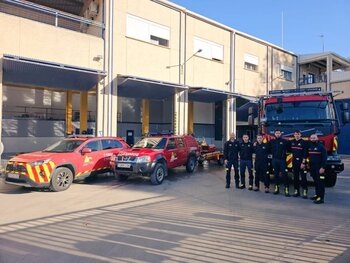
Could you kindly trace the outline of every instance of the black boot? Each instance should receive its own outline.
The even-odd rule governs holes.
[[[289,187],[285,187],[284,190],[284,192],[286,197],[290,197],[289,191]]]
[[[275,195],[279,194],[279,185],[275,185],[274,192],[273,194]]]
[[[293,196],[294,197],[299,197],[300,195],[300,193],[299,189],[295,189]]]

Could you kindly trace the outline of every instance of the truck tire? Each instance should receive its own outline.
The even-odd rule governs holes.
[[[73,181],[73,174],[71,170],[69,168],[65,167],[58,167],[54,172],[51,178],[50,189],[52,191],[57,192],[66,190],[69,188]]]
[[[336,183],[337,179],[337,174],[335,173],[328,173],[330,174],[326,174],[325,177],[325,186],[328,187],[334,187]]]
[[[165,164],[161,163],[157,163],[155,166],[154,170],[151,175],[150,178],[152,184],[154,185],[158,185],[162,183],[167,174],[167,169]]]
[[[123,182],[127,180],[128,179],[128,175],[122,174],[118,174],[117,177],[120,182]]]
[[[191,157],[190,155],[186,164],[186,171],[190,173],[192,173],[195,169],[197,162],[196,157],[193,155],[191,155]]]

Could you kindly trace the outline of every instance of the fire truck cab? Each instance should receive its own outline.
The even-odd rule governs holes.
[[[326,147],[328,156],[326,170],[326,186],[331,187],[336,184],[337,174],[344,170],[344,165],[337,152],[338,144],[336,135],[340,133],[340,128],[334,100],[334,93],[321,91],[321,88],[308,88],[303,89],[281,90],[271,91],[268,96],[264,96],[259,99],[258,114],[259,132],[263,134],[266,142],[273,138],[275,128],[282,131],[282,136],[288,139],[292,139],[295,130],[300,130],[303,138],[307,141],[311,134],[317,134],[320,140]],[[287,157],[287,167],[291,170],[293,156],[290,153]],[[349,114],[342,114],[342,119],[343,123],[349,122]]]

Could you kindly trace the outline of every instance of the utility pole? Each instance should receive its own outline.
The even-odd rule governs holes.
[[[282,41],[281,46],[283,49],[284,47],[284,14],[282,10],[281,15],[281,43]]]
[[[322,52],[324,52],[324,34],[319,35],[320,39],[321,37],[322,48]]]

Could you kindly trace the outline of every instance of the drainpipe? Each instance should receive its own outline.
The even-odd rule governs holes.
[[[105,11],[105,7],[106,1],[104,0],[102,0],[102,17],[104,28],[101,30],[103,30],[102,34],[103,42],[103,71],[106,71],[106,51],[107,47],[106,38],[106,28]],[[97,92],[96,96],[97,104],[96,102],[97,108],[97,110],[101,110],[101,108],[103,112],[102,115],[102,131],[101,129],[102,134],[97,134],[95,135],[100,136],[104,135],[103,132],[105,125],[105,118],[104,114],[105,104],[105,96],[104,96],[106,88],[106,81],[104,77],[103,81],[102,104],[102,109],[98,103],[99,100],[98,99],[99,94],[98,85],[97,86]],[[98,117],[101,114],[97,114]]]
[[[235,80],[236,82],[235,74],[236,76],[235,69],[236,49],[236,32],[234,31],[231,35],[231,40],[230,51],[231,55],[230,59],[231,63],[230,74],[230,91],[235,93],[236,89],[236,85]],[[236,133],[236,100],[235,98],[231,98],[231,121],[232,129],[231,131]],[[227,135],[227,140],[229,136],[230,135]]]
[[[109,48],[108,57],[108,81],[109,85],[108,92],[108,109],[107,113],[108,119],[107,128],[108,132],[107,135],[110,136],[112,135],[112,111],[113,107],[112,106],[113,86],[113,30],[114,26],[113,22],[114,18],[114,2],[115,1],[111,0],[109,2],[109,43],[108,50]]]
[[[186,71],[187,67],[186,62],[187,44],[187,13],[185,13],[184,20],[184,56],[183,75],[183,86],[185,89],[186,85]],[[186,113],[187,115],[186,106],[188,94],[188,90],[184,90],[183,97],[183,120],[182,134],[184,134],[186,131],[186,126],[187,118]],[[180,100],[179,103],[181,103]]]
[[[299,81],[300,79],[300,72],[299,59],[297,55],[296,58],[296,88],[299,89],[300,89]]]
[[[270,46],[266,45],[266,61],[267,65],[266,69],[267,67],[266,74],[266,95],[268,95],[268,89],[269,83],[268,79],[270,78],[268,78],[269,74],[269,47]]]
[[[272,67],[274,67],[273,58],[273,48],[271,48],[271,92],[273,89],[273,72],[274,68]]]

